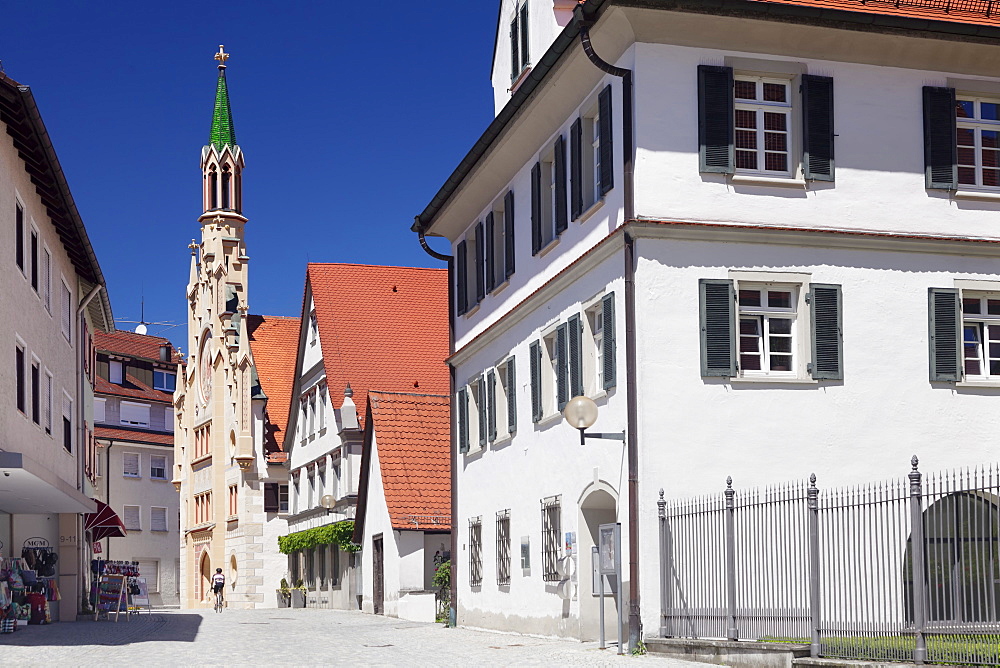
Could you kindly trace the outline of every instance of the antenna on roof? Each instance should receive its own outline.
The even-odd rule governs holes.
[[[147,324],[144,319],[144,287],[141,293],[140,322],[135,329],[135,333],[142,335],[147,334],[148,329]]]

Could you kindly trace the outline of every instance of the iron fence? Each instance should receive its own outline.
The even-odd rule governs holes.
[[[820,490],[813,475],[809,481],[758,490],[735,491],[729,479],[724,493],[680,501],[659,500],[661,569],[661,636],[809,643],[812,656],[1000,666],[1000,471],[995,467],[923,476],[914,457],[906,479],[847,488]]]

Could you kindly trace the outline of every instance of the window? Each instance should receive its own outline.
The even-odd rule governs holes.
[[[38,361],[33,361],[31,368],[31,407],[32,421],[36,424],[41,424],[41,373],[40,366]]]
[[[537,254],[567,229],[568,221],[566,206],[566,150],[564,138],[560,135],[549,153],[533,166],[531,171],[532,241],[532,255]]]
[[[164,409],[164,427],[166,431],[170,432],[174,432],[175,412],[173,407],[168,407]]]
[[[500,439],[511,436],[516,432],[516,381],[514,357],[510,357],[499,364],[494,371],[490,371],[487,377],[488,393],[491,404],[488,420],[492,440]]]
[[[603,198],[613,187],[613,174],[611,89],[609,84],[601,92],[596,103],[573,122],[570,131],[570,179],[571,219],[576,220]]]
[[[327,554],[326,545],[320,545],[317,547],[318,567],[318,581],[320,588],[325,590],[327,587],[327,579],[326,568]]]
[[[793,74],[794,68],[785,66],[787,72],[764,75],[734,72],[732,67],[700,65],[698,70],[699,159],[701,172],[784,178],[792,178],[800,175],[807,179],[832,181],[834,174],[833,82],[831,78],[805,74]],[[800,115],[793,113],[801,105]]]
[[[150,531],[164,532],[168,531],[167,522],[167,508],[163,507],[151,507],[150,512]]]
[[[227,517],[234,517],[238,515],[238,488],[235,484],[228,487],[228,496]]]
[[[150,472],[149,476],[151,479],[166,480],[167,460],[166,456],[150,455]]]
[[[789,135],[791,124],[791,89],[790,80],[737,75],[734,82],[735,158],[737,172],[757,173],[790,176]]]
[[[481,375],[469,383],[469,393],[470,399],[473,405],[472,409],[472,413],[474,417],[475,424],[470,427],[470,432],[477,435],[478,439],[477,442],[480,449],[486,447],[488,436],[487,414],[488,400],[486,394],[486,383],[484,375]]]
[[[320,387],[318,393],[317,410],[318,430],[321,435],[325,433],[326,425],[325,416],[328,394],[326,386],[325,385]]]
[[[315,391],[311,391],[309,397],[309,403],[308,407],[309,417],[309,430],[310,438],[314,436],[317,428],[316,421],[316,395]]]
[[[38,235],[37,231],[32,230],[30,234],[30,248],[29,246],[31,264],[30,269],[30,282],[33,289],[37,294],[39,291],[39,250]]]
[[[289,488],[287,484],[278,484],[278,513],[287,513],[289,509]]]
[[[470,587],[478,587],[482,585],[482,524],[481,517],[476,517],[469,520],[469,533]]]
[[[485,238],[484,250],[485,258],[485,293],[491,293],[498,287],[504,284],[514,272],[515,263],[514,256],[514,191],[508,191],[501,200],[497,201],[486,217],[484,230]]]
[[[212,492],[205,492],[194,496],[195,506],[195,524],[201,524],[210,522],[212,517]]]
[[[842,298],[840,285],[803,282],[808,276],[800,274],[774,274],[775,280],[724,280],[704,279],[700,280],[702,375],[766,379],[783,378],[805,379],[808,373],[815,380],[839,380],[843,378],[842,343]],[[794,277],[798,282],[782,282]]]
[[[542,523],[542,568],[544,581],[556,581],[560,580],[558,564],[560,557],[561,521],[561,496],[549,497],[541,501]]]
[[[70,288],[63,281],[62,286],[62,301],[63,305],[62,314],[62,332],[67,341],[72,342],[72,316],[73,306]]]
[[[149,404],[142,404],[123,401],[120,404],[120,424],[145,427],[149,427],[149,422],[150,408]]]
[[[42,268],[42,291],[44,304],[47,311],[51,313],[52,309],[51,296],[51,252],[46,248],[43,249]]]
[[[496,552],[497,574],[497,584],[500,586],[510,586],[511,560],[511,545],[510,522],[510,514],[509,510],[504,510],[497,513],[497,535]]]
[[[127,452],[122,454],[123,462],[123,476],[128,477],[140,477],[140,455],[137,453],[129,453]]]
[[[315,345],[318,340],[318,322],[315,310],[310,313],[309,320],[309,345]]]
[[[106,419],[106,399],[102,398],[95,398],[93,403],[94,423],[103,423]]]
[[[26,414],[26,404],[25,351],[22,347],[16,346],[15,362],[16,390],[16,407],[22,414]]]
[[[315,589],[315,549],[307,549],[304,551],[305,561],[305,583],[309,589]]]
[[[15,202],[15,256],[16,264],[23,273],[25,270],[24,247],[25,237],[24,211],[20,202]]]
[[[123,382],[124,375],[122,362],[117,360],[109,360],[109,381],[112,383],[121,385]]]
[[[144,560],[140,559],[138,562],[138,571],[141,577],[145,578],[147,585],[147,591],[151,593],[157,593],[160,591],[159,574],[159,564],[158,560]],[[154,527],[152,530],[157,531]]]
[[[288,513],[288,485],[276,483],[265,483],[264,488],[264,511],[274,513]]]
[[[460,453],[465,453],[469,452],[469,392],[467,387],[460,387],[456,394],[457,430],[456,439],[458,449]]]
[[[72,400],[64,396],[63,409],[63,444],[66,451],[73,452],[73,424],[72,420],[73,406]]]
[[[169,392],[174,392],[176,388],[176,375],[177,374],[158,370],[154,370],[153,375],[154,385],[154,389]]]
[[[141,520],[140,507],[136,505],[126,505],[124,508],[124,513],[123,520],[127,531],[141,531]]]
[[[47,371],[46,376],[45,414],[45,429],[46,433],[51,435],[52,431],[53,396],[54,390],[54,379],[51,373]]]
[[[971,380],[1000,380],[1000,293],[989,294],[964,291],[962,295],[962,321],[963,365],[965,377]]]
[[[511,82],[516,81],[526,67],[530,64],[528,46],[529,48],[528,4],[527,0],[522,0],[519,4],[515,2],[514,11],[510,26],[511,72]]]
[[[955,107],[957,124],[957,179],[959,186],[968,186],[992,189],[1000,188],[1000,101],[974,97],[958,96]]]
[[[206,424],[194,430],[194,458],[197,459],[210,454],[211,439],[210,434],[211,424]]]

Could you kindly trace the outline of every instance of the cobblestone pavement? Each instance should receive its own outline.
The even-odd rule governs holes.
[[[599,650],[595,644],[457,629],[347,611],[302,609],[248,611],[228,610],[219,615],[211,611],[172,611],[143,614],[127,622],[86,621],[20,628],[13,634],[0,635],[0,666],[84,666],[127,665],[139,666],[182,665],[293,665],[476,666],[576,666],[627,665],[637,668],[701,668],[708,665],[653,656],[617,657],[614,649]]]

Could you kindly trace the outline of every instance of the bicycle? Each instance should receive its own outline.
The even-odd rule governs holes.
[[[221,588],[215,592],[215,604],[214,608],[217,613],[221,613],[223,609],[224,605],[223,592]]]

